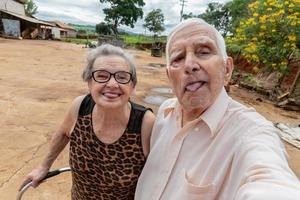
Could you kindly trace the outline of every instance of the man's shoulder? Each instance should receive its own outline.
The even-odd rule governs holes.
[[[263,126],[267,126],[272,125],[272,122],[271,122],[264,117],[264,116],[259,113],[252,107],[248,107],[234,100],[232,100],[229,105],[228,109],[228,113],[230,117],[231,118],[230,123],[238,123],[238,124],[246,126],[250,128],[250,127]]]
[[[228,110],[224,124],[226,128],[231,129],[230,133],[233,137],[235,141],[241,141],[248,143],[251,141],[261,141],[270,140],[274,140],[278,144],[278,131],[275,127],[272,122],[268,120],[254,109],[254,108],[246,106],[235,101],[231,101],[229,105]]]

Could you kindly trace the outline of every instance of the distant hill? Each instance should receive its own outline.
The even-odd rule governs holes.
[[[96,33],[95,29],[95,25],[86,25],[76,24],[68,23],[68,25],[69,25],[76,29],[76,31],[80,32],[84,30],[89,34],[94,34]],[[119,34],[122,35],[132,35],[134,36],[139,35],[143,35],[141,34],[135,33],[130,31],[119,28],[118,27]]]
[[[83,30],[84,30],[88,33],[95,33],[95,26],[93,25],[85,25],[75,24],[69,23],[68,25],[72,26],[73,27],[79,32]]]
[[[88,32],[89,34],[91,33],[95,33],[95,26],[93,25],[86,25],[76,24],[68,23],[68,25],[69,25],[76,29],[76,30],[80,32],[80,31],[84,30]],[[135,33],[126,31],[122,29],[118,29],[119,33],[122,34],[122,33],[125,34],[132,35],[136,35]]]

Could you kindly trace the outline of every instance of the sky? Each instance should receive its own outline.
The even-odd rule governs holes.
[[[90,25],[94,25],[104,21],[105,16],[102,9],[109,7],[109,4],[104,4],[99,2],[99,0],[76,0],[72,1],[68,0],[33,0],[38,7],[38,13],[34,16],[38,18],[38,19],[51,21],[54,20],[58,20],[67,23]],[[143,8],[144,18],[151,10],[160,8],[164,15],[165,21],[164,23],[166,31],[161,34],[167,34],[180,20],[180,16],[181,6],[180,0],[144,0],[145,4]],[[230,0],[185,0],[184,13],[189,14],[187,13],[199,14],[204,12],[206,8],[208,3],[212,2],[216,2],[223,3]],[[144,22],[143,19],[139,19],[135,25],[133,29],[129,27],[125,26],[121,26],[121,28],[127,31],[138,33],[149,34],[142,26]]]

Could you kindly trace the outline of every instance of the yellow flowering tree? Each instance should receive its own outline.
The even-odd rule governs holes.
[[[292,58],[299,51],[300,35],[300,0],[258,0],[248,5],[248,17],[241,20],[240,25],[236,30],[236,34],[227,41],[231,44],[239,46],[242,54],[247,60],[257,65],[254,67],[254,71],[259,71],[258,65],[262,64],[272,71],[279,71],[284,73],[288,71],[288,66]]]

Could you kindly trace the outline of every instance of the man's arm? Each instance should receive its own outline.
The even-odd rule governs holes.
[[[298,179],[289,167],[286,158],[286,153],[284,147],[277,134],[275,127],[267,126],[255,127],[255,129],[250,130],[248,134],[243,139],[238,152],[236,153],[233,164],[235,176],[239,178],[239,186],[234,199],[237,200],[260,200],[264,199],[281,200],[297,200],[300,196],[300,184]]]

